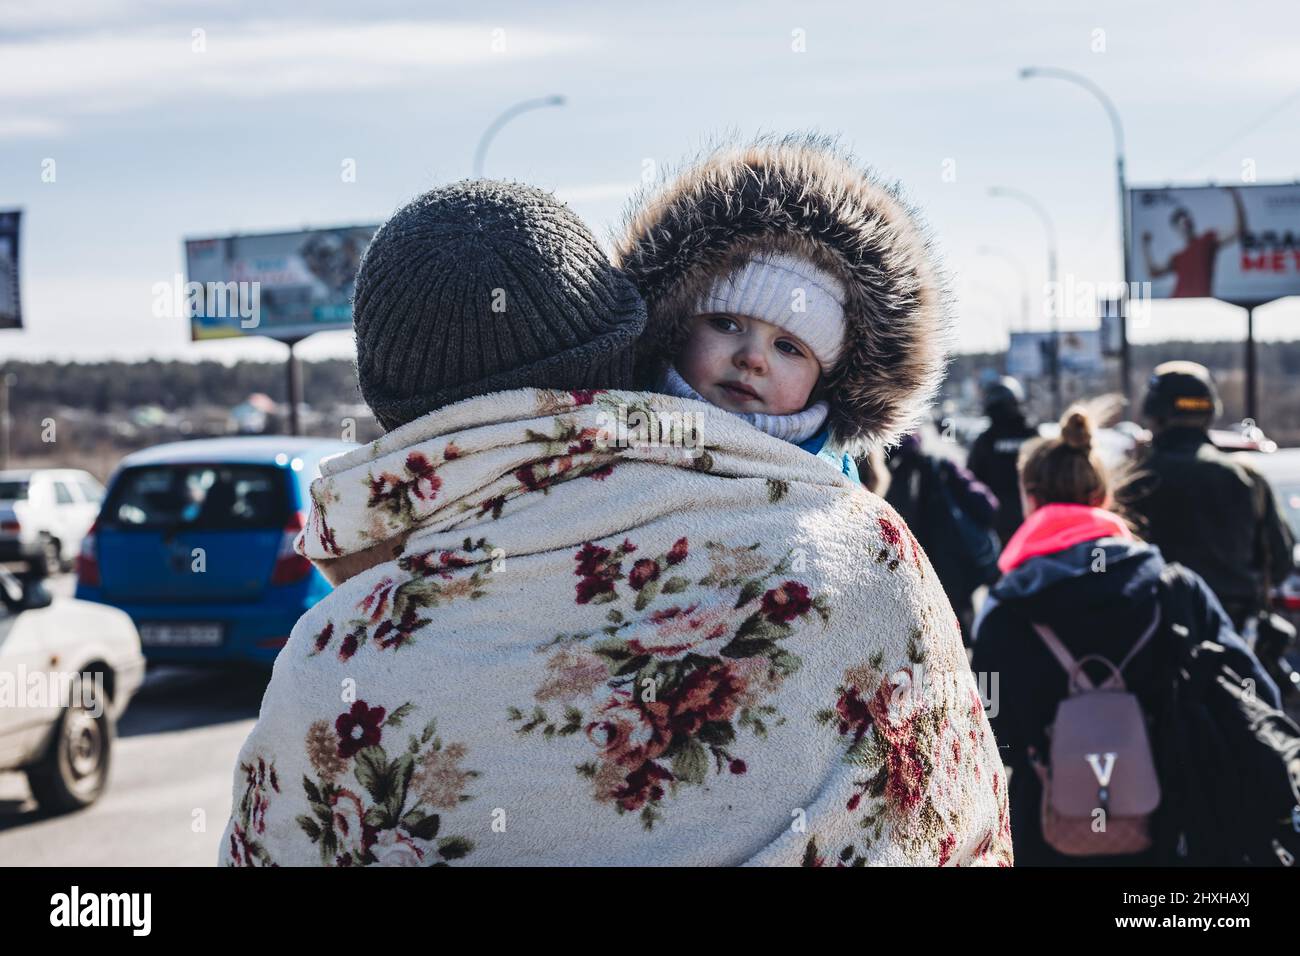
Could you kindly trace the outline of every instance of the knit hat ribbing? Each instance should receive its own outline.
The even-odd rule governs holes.
[[[842,350],[845,331],[844,305],[845,295],[843,283],[808,260],[788,254],[772,252],[753,257],[724,277],[718,277],[696,305],[697,314],[722,313],[750,316],[773,324],[800,338],[813,352],[824,372],[834,367]]]
[[[583,222],[549,193],[519,184],[481,180],[466,181],[432,190],[401,208],[376,232],[359,266],[354,303],[358,379],[363,397],[384,429],[391,430],[440,407],[477,395],[529,386],[554,389],[631,388],[634,346],[646,320],[645,306],[634,286],[611,266]]]

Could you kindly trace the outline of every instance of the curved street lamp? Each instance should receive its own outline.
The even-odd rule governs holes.
[[[1121,250],[1121,298],[1119,319],[1120,337],[1120,372],[1122,391],[1126,400],[1130,398],[1130,357],[1127,336],[1127,320],[1128,280],[1130,271],[1129,256],[1129,230],[1125,170],[1125,142],[1121,118],[1112,101],[1099,86],[1087,77],[1072,71],[1051,67],[1025,67],[1019,73],[1022,79],[1042,78],[1057,79],[1072,83],[1083,88],[1093,95],[1105,109],[1111,123],[1114,137],[1119,204],[1119,219]]]
[[[1050,372],[1054,418],[1059,417],[1061,410],[1061,383],[1059,371],[1059,347],[1060,337],[1058,301],[1060,294],[1057,272],[1057,239],[1054,225],[1043,204],[1026,192],[1009,187],[995,187],[989,189],[989,196],[1014,199],[1030,207],[1040,219],[1044,227],[1047,241],[1047,270],[1049,286],[1052,291],[1050,302],[1051,355]]]
[[[515,104],[505,110],[486,128],[480,139],[475,152],[473,169],[475,178],[482,178],[485,156],[491,141],[504,125],[517,116],[528,111],[542,108],[563,106],[566,102],[564,95],[553,95],[545,97],[527,100]]]

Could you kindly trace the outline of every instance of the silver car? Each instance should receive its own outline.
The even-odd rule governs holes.
[[[1286,448],[1267,455],[1251,455],[1247,460],[1253,467],[1267,478],[1272,487],[1282,512],[1298,542],[1300,542],[1300,448]],[[1274,582],[1274,605],[1296,623],[1300,623],[1300,544],[1298,544],[1293,557],[1294,569],[1286,581]]]
[[[82,540],[96,518],[104,493],[102,485],[87,472],[75,469],[0,470],[0,562],[23,562],[36,575],[45,576],[71,567],[80,549]]]
[[[106,788],[117,721],[143,680],[145,664],[136,627],[125,613],[111,607],[73,599],[53,600],[41,581],[31,578],[24,583],[0,566],[0,770],[25,770],[33,796],[46,812],[63,812],[89,806]]]

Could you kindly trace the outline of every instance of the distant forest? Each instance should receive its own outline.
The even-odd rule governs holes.
[[[100,363],[0,362],[0,373],[15,374],[11,400],[14,413],[74,408],[103,414],[152,403],[170,411],[205,405],[232,406],[261,391],[279,403],[288,397],[284,364],[276,362],[243,362],[229,366],[213,361],[147,361],[131,363],[117,361]],[[1132,347],[1133,383],[1139,391],[1154,365],[1176,357],[1203,363],[1217,375],[1230,416],[1240,417],[1244,346],[1239,342],[1168,342]],[[1300,341],[1260,343],[1257,347],[1262,403],[1261,423],[1277,415],[1278,424],[1300,420]],[[305,400],[308,405],[327,408],[361,402],[354,369],[347,358],[302,363]],[[956,354],[950,361],[945,394],[955,396],[958,384],[987,368],[1002,369],[1003,353]],[[1114,374],[1109,386],[1118,387]]]
[[[6,361],[0,364],[0,374],[13,374],[9,396],[13,427],[10,438],[11,463],[45,461],[51,454],[70,462],[73,455],[96,473],[105,473],[122,454],[142,444],[205,433],[231,409],[259,391],[282,405],[287,397],[285,366],[277,362],[243,362],[229,366],[213,361],[151,361],[136,362],[70,363]],[[1244,415],[1243,344],[1235,342],[1170,342],[1132,347],[1133,396],[1139,401],[1152,367],[1164,361],[1177,358],[1202,362],[1214,372],[1224,400],[1224,423],[1239,421]],[[1300,445],[1300,341],[1258,344],[1260,426],[1281,445]],[[359,409],[361,399],[352,362],[346,358],[302,363],[304,398],[312,413],[303,418],[310,433],[338,435],[338,422],[349,415],[357,421],[357,438],[364,441],[378,434],[377,425]],[[1004,353],[959,354],[952,357],[941,397],[949,411],[979,414],[977,380],[982,372],[1003,371]],[[194,421],[185,435],[120,427],[126,411],[152,405]],[[1066,399],[1118,390],[1118,375],[1112,371],[1109,376],[1090,381],[1067,380]],[[1046,383],[1033,383],[1030,389],[1034,416],[1042,419],[1049,412]],[[52,417],[60,423],[59,448],[42,443],[39,423]],[[267,430],[285,431],[284,417],[271,416]]]
[[[16,378],[10,395],[14,413],[72,408],[105,414],[145,405],[157,405],[171,412],[206,405],[231,407],[247,399],[249,395],[260,391],[279,403],[287,401],[286,366],[280,362],[242,362],[229,366],[213,361],[190,362],[151,360],[133,363],[117,361],[98,363],[0,362],[0,375],[10,371]],[[304,400],[310,405],[334,406],[361,402],[355,372],[349,359],[301,362]]]

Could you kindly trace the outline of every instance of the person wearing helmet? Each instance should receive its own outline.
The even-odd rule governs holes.
[[[1207,431],[1223,408],[1209,371],[1201,364],[1173,360],[1157,367],[1150,379],[1142,410],[1155,437],[1129,486],[1130,508],[1144,522],[1146,539],[1160,548],[1167,561],[1179,562],[1200,574],[1213,590],[1238,629],[1266,608],[1269,584],[1286,578],[1292,567],[1294,541],[1268,482],[1249,462],[1246,455],[1229,455],[1214,446]]]
[[[1005,376],[987,386],[984,395],[984,411],[992,423],[973,443],[967,464],[969,471],[993,492],[999,503],[994,529],[1004,545],[1021,524],[1024,518],[1018,487],[1017,461],[1023,444],[1038,434],[1037,429],[1028,423],[1024,410],[1024,390],[1014,377]]]

